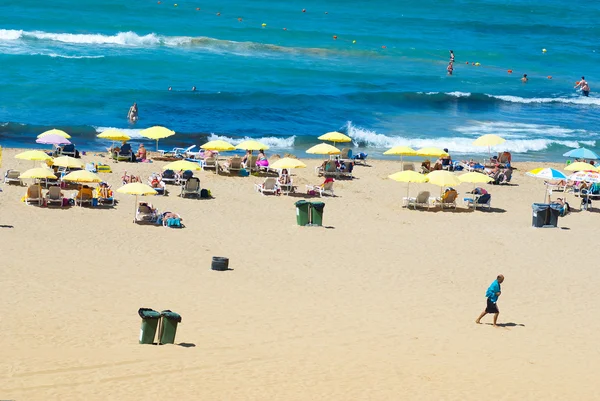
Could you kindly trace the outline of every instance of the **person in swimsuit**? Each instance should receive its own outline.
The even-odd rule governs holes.
[[[137,103],[134,103],[130,108],[127,116],[130,122],[136,122],[138,119],[138,110]]]
[[[590,89],[589,85],[585,79],[585,78],[583,75],[580,82],[574,87],[576,88],[580,88],[584,96],[589,96]]]
[[[528,81],[527,74],[524,74],[521,80],[523,83],[529,82]]]
[[[447,67],[447,69],[448,75],[452,75],[453,71],[453,63],[451,60]]]
[[[453,50],[448,51],[450,52],[450,62],[454,63],[455,59],[454,52],[453,54]]]

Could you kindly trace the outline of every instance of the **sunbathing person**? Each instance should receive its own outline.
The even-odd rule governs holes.
[[[264,152],[264,150],[259,150],[258,157],[257,156],[256,166],[261,167],[268,167],[269,165],[268,159],[267,158]]]
[[[168,227],[181,227],[181,223],[182,219],[180,215],[176,213],[170,212],[165,212],[160,216],[160,220],[162,221],[163,226]]]
[[[431,164],[432,163],[428,160],[426,160],[421,163],[421,169],[424,174],[428,173],[432,171]]]
[[[563,217],[568,213],[570,212],[570,207],[568,203],[562,198],[557,198],[556,201],[550,203],[552,203],[557,204],[561,206],[560,211],[560,216]]]
[[[112,191],[110,186],[105,182],[101,182],[97,188],[96,189],[96,197],[104,199],[108,199],[112,198]]]
[[[147,158],[147,152],[144,146],[144,144],[140,144],[137,152],[135,156],[136,156],[137,161],[142,162],[146,160]]]
[[[278,183],[283,185],[288,184],[292,181],[291,180],[289,176],[288,171],[287,169],[283,169],[278,179]]]

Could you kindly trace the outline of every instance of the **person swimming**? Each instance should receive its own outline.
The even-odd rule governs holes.
[[[454,63],[455,59],[454,52],[453,54],[453,50],[448,51],[450,52],[450,62]]]
[[[580,88],[583,95],[587,97],[588,96],[589,96],[590,89],[589,85],[585,79],[585,78],[583,75],[580,82],[574,87],[576,88]]]
[[[528,82],[527,74],[524,74],[522,78],[521,79],[522,82],[524,83]]]
[[[130,122],[136,122],[138,119],[138,108],[137,103],[134,102],[134,103],[130,108],[127,116]]]
[[[447,69],[448,75],[452,75],[453,73],[453,63],[452,61],[448,63]]]

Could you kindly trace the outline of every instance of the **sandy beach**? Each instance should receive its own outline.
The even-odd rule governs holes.
[[[597,232],[598,210],[580,212],[578,198],[568,197],[574,212],[559,220],[560,229],[532,229],[531,203],[544,200],[544,182],[523,174],[541,163],[516,163],[511,186],[484,185],[492,195],[492,211],[445,210],[417,211],[401,208],[407,186],[386,178],[401,168],[399,162],[371,160],[368,167],[356,166],[355,179],[335,181],[335,198],[325,197],[324,227],[297,227],[294,202],[305,197],[304,185],[323,182],[313,171],[319,160],[306,160],[308,168],[294,171],[294,183],[301,193],[291,196],[262,196],[253,189],[262,177],[233,177],[198,171],[202,187],[211,189],[213,200],[180,199],[174,186],[170,195],[147,198],[161,211],[179,212],[186,226],[183,230],[132,224],[135,197],[117,193],[115,208],[41,208],[20,202],[27,188],[3,184],[0,196],[0,248],[4,273],[0,278],[1,326],[0,399],[29,400],[132,400],[144,399],[215,400],[482,400],[598,400],[594,382],[600,363],[595,297],[600,276],[593,253],[593,239]],[[139,345],[139,307],[174,310],[183,316],[174,345]],[[499,302],[501,327],[492,328],[490,315],[478,326],[474,321],[485,306],[485,290],[500,272],[506,276]],[[124,170],[144,178],[160,170],[164,162],[130,164],[110,162],[114,173],[101,175],[116,189],[121,186],[120,178]],[[29,170],[33,162],[13,159],[17,149],[3,149],[2,169]],[[220,273],[209,269],[212,256],[227,256],[232,270]],[[440,188],[425,184],[410,184],[412,197],[422,188],[438,194]],[[458,186],[460,201],[473,185]],[[83,161],[108,161],[88,153]]]

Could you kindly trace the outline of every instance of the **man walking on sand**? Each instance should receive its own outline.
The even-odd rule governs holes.
[[[479,316],[476,321],[477,324],[481,324],[481,320],[487,313],[494,314],[493,321],[493,325],[497,327],[497,319],[499,314],[499,310],[497,306],[497,302],[498,298],[501,294],[501,289],[500,285],[504,280],[504,275],[498,275],[496,280],[490,285],[486,292],[487,302],[486,308]]]

